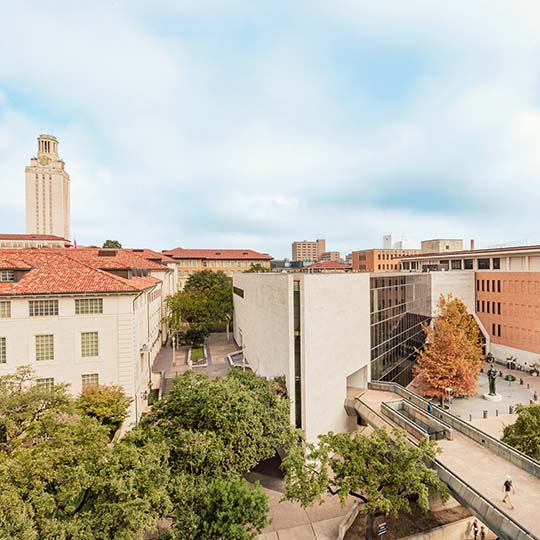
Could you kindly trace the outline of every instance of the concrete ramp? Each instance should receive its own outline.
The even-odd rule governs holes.
[[[433,465],[439,476],[448,486],[454,498],[473,513],[503,540],[540,540],[540,464],[518,452],[450,414],[436,409],[433,416],[452,428],[452,438],[438,441],[443,452]],[[370,390],[355,398],[346,398],[345,409],[349,415],[357,415],[372,427],[390,430],[400,426],[382,413],[385,403],[405,399],[421,409],[427,410],[427,401],[394,383],[370,383]],[[513,498],[515,509],[511,510],[502,503],[502,485],[507,474],[512,476],[517,493]],[[408,438],[412,445],[419,439],[409,432]]]

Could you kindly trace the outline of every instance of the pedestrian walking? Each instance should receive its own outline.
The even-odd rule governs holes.
[[[486,537],[485,530],[484,526],[481,526],[480,535],[480,540],[486,540]]]
[[[510,476],[507,476],[505,481],[503,484],[503,490],[504,496],[502,500],[503,503],[507,501],[510,506],[512,510],[514,507],[512,503],[511,496],[511,495],[515,494],[515,490],[513,486],[512,480]]]
[[[475,519],[472,526],[473,536],[474,540],[478,540],[479,527],[477,522]]]

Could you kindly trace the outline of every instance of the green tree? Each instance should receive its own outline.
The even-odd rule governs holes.
[[[450,295],[446,298],[442,294],[438,303],[439,313],[433,320],[431,324],[424,327],[426,339],[424,348],[419,350],[415,370],[425,395],[437,397],[441,400],[441,406],[450,387],[455,396],[468,396],[475,395],[478,376],[483,362],[482,344],[478,325],[461,300],[454,298]]]
[[[221,271],[215,272],[207,270],[194,273],[189,277],[183,290],[170,297],[168,301],[170,315],[169,320],[170,327],[190,344],[199,346],[209,334],[212,326],[224,323],[229,324],[232,318],[232,280]]]
[[[120,386],[95,385],[87,388],[83,391],[76,401],[77,408],[84,414],[95,418],[102,424],[109,428],[112,436],[128,416],[127,410],[133,399],[128,397]]]
[[[222,538],[244,540],[255,538],[267,523],[268,502],[259,488],[250,486],[241,476],[263,460],[274,456],[277,448],[282,445],[289,430],[289,404],[280,387],[249,372],[234,369],[224,378],[211,380],[204,374],[189,371],[177,377],[167,398],[157,403],[142,423],[142,429],[167,442],[170,452],[171,481],[168,489],[174,505],[173,524],[169,537],[185,540],[218,540]]]
[[[514,423],[505,427],[503,433],[502,441],[510,445],[534,459],[540,460],[540,405],[535,403],[528,405],[516,405],[516,412],[518,417]]]
[[[273,457],[289,428],[289,403],[276,385],[249,372],[233,369],[225,377],[211,380],[204,374],[188,371],[175,378],[172,390],[167,399],[157,403],[143,423],[148,426],[156,426],[172,444],[172,466],[184,470],[187,465],[198,471],[227,471],[241,474],[249,471],[261,461]],[[187,454],[186,447],[198,449]],[[185,441],[191,441],[188,446]]]
[[[122,248],[122,244],[119,241],[115,240],[111,240],[109,239],[104,242],[102,247],[105,248],[111,248],[120,249]]]
[[[135,431],[113,446],[109,445],[109,429],[94,418],[78,412],[72,399],[64,386],[58,385],[50,392],[33,384],[28,372],[0,378],[0,409],[13,417],[2,425],[2,446],[0,451],[0,529],[4,537],[43,540],[90,538],[101,540],[112,538],[124,540],[142,539],[146,533],[154,529],[156,520],[169,512],[171,505],[166,489],[169,476],[167,444],[158,440],[148,440]]]
[[[253,262],[248,269],[243,272],[246,273],[264,273],[271,272],[271,269],[264,266],[260,263],[253,264]]]
[[[170,490],[175,507],[170,537],[183,540],[251,540],[257,537],[268,522],[268,499],[258,485],[254,487],[241,477],[230,475],[214,478],[199,478],[180,475],[175,478]]]
[[[436,443],[426,437],[416,446],[409,445],[403,433],[395,429],[390,436],[384,429],[380,429],[367,436],[360,433],[350,434],[345,433],[339,434],[330,433],[320,436],[318,445],[310,444],[293,444],[283,463],[286,485],[285,498],[300,502],[304,508],[320,500],[322,494],[330,489],[337,490],[343,505],[350,493],[363,501],[367,519],[367,539],[373,538],[373,519],[376,513],[395,514],[401,511],[410,512],[410,498],[417,498],[418,506],[426,512],[429,508],[429,489],[433,488],[440,492],[443,499],[448,498],[448,490],[428,464],[434,460],[439,450]]]

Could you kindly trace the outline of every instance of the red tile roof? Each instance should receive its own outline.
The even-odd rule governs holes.
[[[99,248],[85,248],[78,248],[65,249],[57,248],[47,248],[47,252],[53,251],[61,254],[65,254],[75,259],[80,260],[94,267],[106,270],[114,270],[145,269],[151,271],[157,271],[168,272],[173,271],[165,265],[145,257],[141,253],[137,253],[129,249]]]
[[[32,250],[9,250],[6,254],[2,253],[2,260],[8,261],[13,265],[18,265],[22,268],[29,269],[18,282],[0,283],[0,296],[25,295],[60,294],[105,293],[136,293],[160,283],[159,279],[151,277],[137,278],[128,280],[93,267],[85,262],[76,259],[68,255],[73,250]]]
[[[178,247],[172,250],[167,250],[162,252],[175,259],[212,259],[243,260],[271,260],[274,258],[269,255],[264,253],[260,253],[249,249],[186,249]]]
[[[305,268],[310,269],[352,269],[351,265],[345,264],[340,262],[326,261],[314,263],[305,267]]]
[[[53,235],[39,234],[0,234],[0,240],[58,240],[62,241],[69,242],[69,241],[61,237]]]

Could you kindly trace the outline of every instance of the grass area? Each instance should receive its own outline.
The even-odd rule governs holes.
[[[201,347],[191,348],[191,360],[192,362],[196,362],[201,360],[205,357],[204,353],[204,349]]]
[[[388,531],[387,538],[402,538],[414,534],[427,531],[440,526],[446,524],[465,518],[471,515],[469,511],[463,507],[459,506],[434,512],[423,513],[417,505],[413,505],[412,514],[400,513],[397,517],[389,516],[379,516],[374,519],[374,538],[378,537],[376,533],[379,524],[386,521]],[[363,540],[365,537],[365,516],[361,512],[345,536],[345,540]]]

